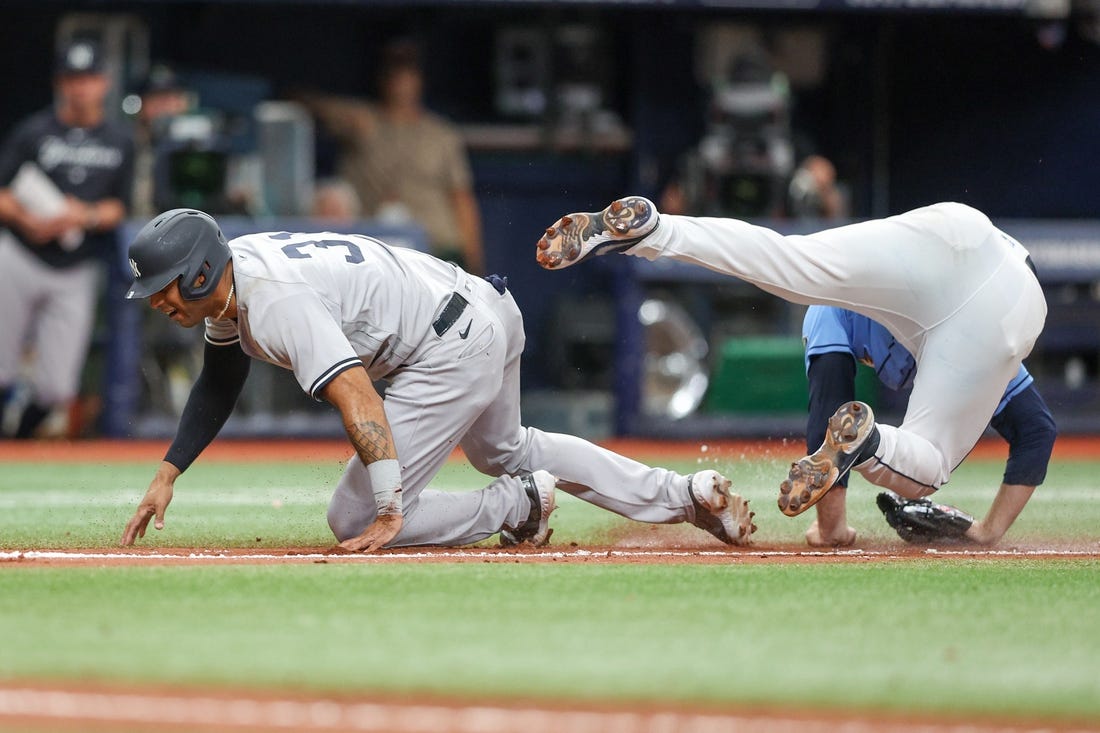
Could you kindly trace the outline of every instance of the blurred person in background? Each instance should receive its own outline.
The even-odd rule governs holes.
[[[343,179],[320,179],[315,185],[311,214],[312,218],[322,221],[345,224],[353,222],[359,219],[361,209],[358,197],[353,186]]]
[[[712,85],[708,102],[706,131],[698,143],[683,156],[676,179],[667,186],[661,197],[661,210],[672,213],[709,216],[760,217],[778,217],[784,213],[784,186],[793,169],[794,153],[790,129],[790,93],[786,77],[775,70],[764,54],[747,52],[734,57],[727,74]]]
[[[748,218],[841,219],[848,215],[847,198],[837,180],[836,166],[819,154],[806,155],[798,166],[793,165],[798,156],[790,119],[793,102],[786,76],[775,69],[763,53],[747,52],[734,57],[726,77],[713,84],[708,103],[707,130],[698,143],[682,156],[676,176],[661,194],[661,210],[671,214]]]
[[[480,216],[473,190],[470,166],[460,134],[450,123],[426,109],[423,103],[424,80],[418,47],[404,41],[390,44],[384,49],[379,75],[380,101],[377,105],[349,98],[312,94],[301,95],[300,99],[341,143],[340,175],[354,186],[366,216],[392,221],[413,220],[425,228],[433,255],[460,265],[471,273],[485,273]]]
[[[819,219],[830,220],[847,218],[849,211],[847,198],[837,180],[837,171],[832,162],[823,156],[814,154],[806,157],[794,172],[788,190],[788,214],[791,218],[802,219]]]
[[[115,253],[115,228],[125,219],[132,181],[133,153],[132,133],[128,127],[107,118],[104,105],[110,86],[98,44],[83,39],[69,44],[59,55],[54,75],[55,105],[22,121],[0,147],[0,266],[5,285],[0,290],[0,311],[6,318],[0,333],[0,403],[3,407],[2,434],[20,438],[67,433],[69,406],[76,397],[92,331],[99,278],[98,260],[105,260]],[[28,356],[27,390],[16,390]]]
[[[157,142],[166,135],[168,122],[173,118],[189,112],[192,106],[191,95],[171,68],[161,63],[152,67],[139,92],[141,101],[135,132],[135,154],[132,216],[141,219],[151,218],[160,212],[154,201],[155,187],[155,170]]]

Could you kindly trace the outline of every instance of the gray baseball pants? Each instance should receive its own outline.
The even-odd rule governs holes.
[[[509,293],[500,294],[484,279],[469,277],[461,288],[470,304],[454,326],[414,364],[398,373],[387,391],[384,404],[401,467],[403,481],[404,525],[389,547],[425,545],[456,546],[483,540],[506,526],[517,527],[527,519],[531,504],[516,475],[546,469],[559,479],[559,488],[588,502],[630,518],[650,523],[673,523],[695,519],[686,477],[665,469],[649,467],[576,437],[523,427],[520,421],[520,360],[525,340],[521,313]],[[333,496],[327,513],[330,526],[339,541],[359,535],[376,517],[375,501],[365,467],[357,456],[351,458]],[[473,466],[483,474],[499,477],[484,488],[473,492],[449,492],[427,488],[456,446],[461,446]]]
[[[21,377],[22,365],[27,354],[33,355],[32,367],[25,376],[31,387],[34,401],[44,407],[63,406],[76,396],[93,326],[98,278],[97,265],[89,261],[67,268],[52,268],[42,262],[5,232],[0,232],[0,270],[5,284],[0,289],[0,313],[4,319],[0,331],[0,386],[11,385]]]

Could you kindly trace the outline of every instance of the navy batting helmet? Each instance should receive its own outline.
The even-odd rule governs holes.
[[[164,288],[176,279],[180,279],[179,288],[183,299],[194,300],[205,297],[214,291],[231,256],[231,252],[221,231],[214,219],[201,211],[190,209],[175,209],[160,214],[141,229],[129,247],[129,259],[134,281],[126,296],[130,299],[149,297]],[[200,286],[194,285],[201,274],[206,276]]]

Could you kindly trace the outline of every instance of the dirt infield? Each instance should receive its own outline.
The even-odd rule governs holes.
[[[20,550],[0,551],[0,566],[15,567],[72,566],[154,566],[258,564],[312,564],[491,563],[632,564],[729,564],[740,565],[801,563],[806,564],[897,562],[934,559],[943,561],[1010,560],[1100,559],[1100,547],[1088,547],[988,549],[897,547],[821,550],[769,547],[718,549],[712,547],[692,549],[674,547],[635,549],[616,547],[551,547],[534,549],[462,548],[420,548],[382,551],[368,555],[335,552],[330,548],[230,549],[174,548],[147,549],[137,548],[96,550]]]
[[[158,462],[169,445],[164,441],[64,441],[30,442],[2,441],[0,445],[0,461],[83,462],[104,463],[141,461]],[[802,456],[804,447],[800,441],[783,440],[761,441],[722,440],[702,442],[617,439],[600,443],[620,454],[656,458],[691,458],[705,452],[718,457],[756,458],[768,457],[790,459]],[[344,461],[352,455],[352,449],[346,441],[334,440],[218,440],[203,452],[203,461],[261,462],[280,461]],[[1100,438],[1085,436],[1059,437],[1054,449],[1053,460],[1093,460],[1100,456]],[[1007,444],[997,438],[980,441],[970,455],[975,458],[1007,458]]]
[[[981,720],[904,716],[886,712],[877,714],[747,708],[741,709],[661,707],[650,704],[578,705],[541,701],[460,700],[428,697],[419,700],[337,696],[312,697],[293,693],[281,694],[243,690],[78,685],[64,686],[46,683],[0,684],[0,730],[47,730],[142,731],[156,729],[214,732],[229,731],[360,731],[370,733],[637,733],[879,733],[890,731],[898,733],[1098,733],[1100,726],[1090,722]]]

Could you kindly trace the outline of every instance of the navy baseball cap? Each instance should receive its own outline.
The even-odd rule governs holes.
[[[185,87],[171,67],[164,64],[156,64],[151,67],[148,74],[139,86],[137,92],[142,95],[169,92],[185,91]]]
[[[90,40],[73,40],[63,47],[58,55],[55,70],[55,74],[92,74],[101,73],[103,69],[103,62],[101,50],[98,44]]]

